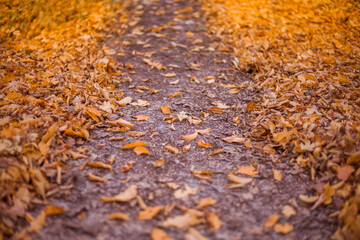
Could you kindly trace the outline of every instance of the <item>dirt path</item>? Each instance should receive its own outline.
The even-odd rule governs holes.
[[[130,131],[146,132],[142,137],[134,137],[125,132],[115,133],[106,131],[110,126],[104,123],[91,132],[87,153],[91,158],[68,161],[68,173],[64,180],[75,185],[67,194],[57,194],[51,203],[70,210],[64,214],[48,218],[46,225],[36,239],[150,239],[151,231],[168,218],[183,214],[183,209],[196,207],[202,198],[214,198],[217,204],[199,209],[205,217],[214,211],[222,223],[221,229],[212,232],[207,222],[193,227],[210,239],[328,239],[335,230],[335,219],[328,217],[330,210],[321,207],[312,211],[298,200],[298,195],[305,192],[311,181],[308,173],[294,165],[288,165],[288,159],[280,156],[276,164],[258,150],[267,143],[251,141],[246,106],[253,98],[252,93],[245,89],[251,79],[232,69],[231,55],[224,46],[206,32],[198,5],[190,1],[163,1],[145,1],[130,10],[134,21],[139,17],[139,22],[130,22],[125,35],[113,37],[103,44],[117,52],[113,56],[127,68],[127,77],[132,80],[121,86],[125,97],[132,97],[132,103],[145,104],[138,99],[149,102],[146,107],[128,104],[109,117],[114,120],[122,118],[134,124]],[[138,194],[148,206],[175,206],[167,217],[161,212],[151,220],[136,220],[141,209],[136,199],[123,203],[116,202],[104,203],[100,201],[100,196],[113,196],[127,189],[131,185],[136,185]],[[226,178],[230,172],[252,164],[258,172],[247,185],[237,188],[226,188],[231,182]],[[288,234],[282,235],[262,226],[270,214],[280,214],[279,224],[286,222],[294,226],[294,230]],[[136,155],[132,150],[121,149],[122,146],[137,140],[146,142],[150,155]],[[78,170],[87,161],[100,161],[106,163],[112,155],[116,155],[112,170],[86,167]],[[174,183],[184,189],[186,185],[197,190],[195,194],[177,200],[174,196]],[[252,147],[228,143],[221,139],[233,135],[240,136],[252,142]],[[188,229],[162,228],[169,236],[182,240]],[[115,212],[123,212],[129,216],[129,221],[110,221],[105,217]],[[194,141],[185,141],[181,137],[211,127],[210,133],[200,134]],[[288,218],[281,213],[285,205],[290,205],[296,214]],[[106,179],[106,183],[88,181],[89,172]],[[168,104],[173,115],[167,118],[160,108]],[[174,146],[182,152],[176,155],[165,149],[165,145]],[[202,174],[200,180],[191,170],[197,171],[214,171],[211,175]],[[282,181],[276,181],[273,176],[273,168],[282,173]],[[218,115],[208,109],[216,105],[224,111]],[[127,172],[122,172],[122,167],[127,163],[132,163],[134,167]],[[209,143],[213,149],[198,146],[199,139]],[[234,84],[240,86],[230,94],[226,84]],[[148,121],[132,121],[139,115],[149,116]],[[166,159],[162,167],[154,168],[155,160]],[[224,153],[208,156],[215,149],[223,149]],[[185,120],[166,123],[176,115]],[[109,141],[109,137],[124,137],[124,141]],[[158,71],[156,62],[162,63],[166,68]],[[186,144],[191,144],[191,148],[186,152],[181,151]],[[181,92],[180,96],[168,97],[175,92]],[[170,73],[175,73],[173,77],[163,76]]]

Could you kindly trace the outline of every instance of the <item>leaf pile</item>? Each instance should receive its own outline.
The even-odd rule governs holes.
[[[312,178],[315,183],[316,198],[313,209],[322,204],[330,204],[335,200],[343,206],[342,211],[333,214],[338,215],[339,228],[334,237],[338,239],[354,239],[360,235],[360,187],[359,183],[360,141],[360,56],[360,4],[356,1],[341,1],[319,0],[313,1],[267,0],[263,1],[257,0],[211,0],[202,2],[203,9],[207,14],[207,22],[211,31],[232,47],[234,54],[234,63],[239,70],[249,72],[254,80],[251,89],[262,93],[261,98],[249,104],[246,109],[254,119],[252,136],[256,139],[271,139],[273,143],[262,147],[275,162],[279,156],[275,153],[282,153],[281,158],[311,169]]]
[[[35,219],[27,212],[37,204],[47,204],[47,198],[58,192],[66,191],[72,188],[71,183],[64,183],[61,176],[67,171],[63,163],[69,159],[85,158],[85,149],[80,149],[76,152],[72,151],[72,146],[89,138],[89,129],[96,127],[96,123],[102,121],[118,107],[115,101],[119,99],[122,93],[117,91],[115,87],[123,81],[121,70],[113,59],[106,54],[110,54],[105,46],[100,51],[97,43],[105,37],[104,33],[111,35],[110,27],[119,21],[126,22],[126,16],[115,19],[116,15],[121,13],[124,6],[109,0],[98,0],[28,1],[20,0],[18,1],[1,1],[0,18],[1,43],[0,48],[0,193],[0,238],[18,233],[18,239],[25,239],[27,231],[38,232],[45,223],[46,216],[54,214],[44,210]],[[19,229],[18,218],[25,218],[30,224],[29,228]],[[96,176],[88,176],[96,179]]]

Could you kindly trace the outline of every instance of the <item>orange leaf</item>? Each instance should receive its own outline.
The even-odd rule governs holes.
[[[176,155],[177,154],[180,152],[176,147],[169,145],[165,145],[164,148],[173,153]]]
[[[171,98],[178,96],[182,94],[181,92],[175,92],[171,94],[168,96]]]
[[[219,114],[223,113],[223,109],[216,106],[212,106],[214,107],[209,107],[211,108],[207,109],[215,114]]]
[[[278,233],[286,234],[292,231],[293,229],[293,225],[286,223],[282,223],[284,224],[276,224],[274,227],[274,231]]]
[[[62,214],[63,213],[67,211],[61,207],[53,205],[49,205],[45,208],[45,212],[47,216]]]
[[[273,168],[273,176],[276,181],[281,181],[282,180],[282,176],[281,172]]]
[[[90,181],[103,182],[105,183],[107,180],[95,175],[91,173],[88,173],[88,177]]]
[[[133,164],[131,162],[127,162],[123,167],[122,165],[121,172],[127,172],[131,169],[133,168]]]
[[[203,140],[199,140],[197,144],[198,146],[206,148],[212,148],[212,146],[208,143],[204,142]]]
[[[209,133],[211,129],[212,128],[206,128],[208,129],[201,130],[197,130],[195,131],[203,135]]]
[[[264,224],[265,227],[269,228],[273,227],[276,224],[280,217],[278,214],[270,214],[272,215],[268,216]]]
[[[132,121],[147,121],[151,118],[145,115],[139,115],[135,117],[137,118]]]
[[[148,145],[147,143],[139,140],[136,141],[128,144],[127,144],[123,146],[122,145],[122,149],[128,149],[137,147],[142,146]]]
[[[136,147],[133,149],[137,156],[138,155],[150,155],[150,154],[147,148],[146,148],[142,146],[138,146],[140,147]]]
[[[208,218],[207,219],[210,225],[210,229],[213,231],[215,231],[219,230],[222,224],[219,218],[216,214],[217,213],[211,212],[208,216]]]
[[[222,140],[228,142],[228,143],[232,143],[241,144],[245,142],[245,138],[243,138],[236,136],[232,136],[228,137],[222,138]]]
[[[162,112],[164,114],[171,114],[170,107],[167,105],[164,106],[160,108],[159,108]]]
[[[156,160],[154,164],[154,168],[158,168],[164,165],[165,161],[165,159],[161,158],[157,160]]]
[[[182,136],[183,139],[187,141],[191,141],[197,138],[198,134],[198,133],[196,130],[193,134],[187,135]]]
[[[111,171],[112,167],[112,166],[108,164],[102,163],[104,162],[92,161],[93,162],[89,162],[86,164],[92,167],[103,168],[110,169]]]
[[[255,104],[254,102],[250,102],[247,106],[246,108],[247,112],[249,112],[254,108]]]
[[[225,152],[225,150],[223,149],[213,149],[215,150],[208,155],[211,156],[221,153]]]
[[[128,218],[127,214],[120,212],[116,212],[118,213],[114,213],[107,216],[107,219],[110,220],[126,220],[124,221],[128,220]]]
[[[160,74],[163,76],[169,78],[175,77],[176,75],[176,73],[172,72],[173,73]]]
[[[258,173],[254,167],[250,165],[251,166],[247,166],[241,167],[235,172],[237,173],[246,175],[250,176],[254,176],[258,174]]]
[[[139,220],[150,220],[158,214],[163,208],[163,206],[158,206],[154,207],[148,207],[144,210],[140,212],[137,218]]]
[[[132,131],[128,132],[128,135],[135,137],[140,137],[146,134],[146,132]]]

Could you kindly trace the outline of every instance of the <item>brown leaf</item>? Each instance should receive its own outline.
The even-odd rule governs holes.
[[[160,224],[160,226],[167,228],[170,227],[174,227],[178,229],[180,229],[187,228],[187,227],[199,224],[205,223],[205,219],[200,215],[192,210],[189,210],[188,212],[183,215],[179,215],[172,218],[169,218]]]
[[[195,131],[203,135],[209,133],[211,130],[211,128],[207,128],[208,129],[199,130],[197,130]]]
[[[157,159],[154,164],[154,168],[158,168],[163,166],[165,162],[165,159],[161,158],[159,159]]]
[[[135,137],[140,137],[146,134],[146,132],[131,131],[130,132],[129,130],[128,135]]]
[[[121,172],[127,172],[133,168],[133,164],[130,162],[128,162],[124,164],[121,169]]]
[[[176,155],[177,153],[178,155],[180,151],[175,147],[170,145],[165,145],[164,148],[169,151],[175,154]]]
[[[67,211],[61,207],[53,205],[49,205],[44,209],[46,210],[44,210],[47,216],[62,214]]]
[[[176,73],[172,72],[173,73],[160,74],[163,76],[169,78],[175,77],[176,75]]]
[[[236,136],[232,136],[228,137],[222,138],[222,140],[228,142],[228,143],[243,144],[245,142],[245,138],[240,137]]]
[[[289,206],[290,205],[285,205],[282,210],[282,214],[286,217],[288,218],[291,217],[291,216],[296,214],[296,212],[293,207]]]
[[[221,153],[225,152],[225,150],[223,149],[213,149],[215,150],[208,155],[211,156]]]
[[[137,141],[127,144],[123,146],[122,145],[122,149],[128,149],[137,147],[141,146],[145,146],[149,144],[146,144],[148,143],[138,140]]]
[[[208,240],[208,238],[204,237],[200,232],[193,228],[189,228],[188,232],[185,235],[184,239],[187,240]]]
[[[34,220],[30,222],[30,225],[28,229],[31,232],[39,233],[41,229],[42,229],[45,224],[46,218],[46,213],[43,209],[39,214]]]
[[[137,193],[137,186],[135,185],[130,185],[125,191],[118,194],[112,197],[105,197],[101,196],[101,201],[105,203],[108,202],[117,202],[115,201],[122,202],[128,202],[136,197]]]
[[[135,117],[137,118],[132,121],[147,121],[151,118],[145,115],[139,115]]]
[[[273,176],[276,181],[281,181],[282,180],[282,176],[281,172],[273,168],[272,171],[273,169]]]
[[[204,142],[203,140],[199,140],[197,144],[199,146],[205,148],[212,148],[212,146],[208,143]]]
[[[108,164],[101,162],[95,161],[91,161],[93,162],[88,162],[87,165],[92,167],[103,168],[110,169],[111,171],[112,167],[110,164]]]
[[[181,199],[189,196],[190,195],[195,195],[197,191],[197,188],[192,188],[186,184],[185,183],[185,187],[184,191],[183,189],[177,189],[174,193],[174,198],[177,199]]]
[[[164,114],[171,114],[170,107],[168,105],[164,105],[164,106],[159,108],[162,112]]]
[[[254,108],[255,104],[254,102],[250,102],[247,106],[246,108],[247,112],[249,112]]]
[[[182,149],[183,152],[185,153],[189,151],[191,147],[191,144],[186,144],[188,145],[184,145]]]
[[[348,157],[346,164],[349,165],[354,164],[360,161],[360,151],[353,153],[349,156],[351,157]]]
[[[128,127],[130,128],[134,126],[134,124],[132,124],[129,122],[125,120],[120,118],[121,119],[119,119],[115,121],[107,121],[106,123],[116,127]]]
[[[197,207],[195,208],[199,209],[204,207],[209,206],[215,205],[217,201],[215,199],[211,198],[204,198],[200,199],[200,201]]]
[[[236,176],[232,174],[229,174],[227,177],[229,181],[234,182],[232,183],[236,183],[232,185],[228,185],[227,188],[233,188],[242,187],[250,183],[251,181],[252,183],[252,179],[250,178],[245,178]]]

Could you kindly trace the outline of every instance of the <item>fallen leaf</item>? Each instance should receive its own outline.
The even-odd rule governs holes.
[[[185,234],[184,239],[187,240],[208,240],[208,238],[204,237],[200,232],[193,228],[189,228],[188,232]]]
[[[287,234],[293,230],[293,225],[286,223],[279,224],[279,223],[274,226],[274,231],[278,233],[285,234]]]
[[[290,205],[285,205],[282,210],[282,214],[286,217],[288,218],[291,217],[291,216],[296,214],[296,212],[293,207],[289,206]]]
[[[45,212],[47,216],[58,215],[58,214],[62,214],[66,212],[66,210],[61,207],[53,205],[49,205],[45,208]]]
[[[199,224],[205,223],[205,219],[194,211],[189,210],[188,212],[183,215],[179,215],[172,218],[169,218],[160,224],[160,226],[167,228],[168,227],[174,227],[178,229],[180,229],[187,228],[187,227]]]
[[[309,204],[316,202],[319,198],[318,196],[309,196],[311,197],[301,194],[300,193],[299,198],[300,200],[306,203],[310,203]]]
[[[146,107],[150,106],[149,102],[145,100],[138,99],[136,102],[130,103],[131,105],[141,107]]]
[[[101,201],[105,203],[108,202],[117,202],[115,201],[122,202],[128,202],[136,197],[137,193],[137,186],[135,185],[130,185],[125,191],[118,194],[112,197],[107,197],[101,196]]]
[[[234,183],[236,184],[231,184],[226,187],[229,188],[235,188],[242,187],[250,183],[251,181],[252,183],[252,179],[250,178],[245,178],[236,176],[232,174],[229,174],[227,177],[229,181],[233,182]]]
[[[232,136],[228,137],[222,138],[222,140],[228,142],[228,143],[243,144],[245,142],[245,138],[240,137],[236,136]]]
[[[34,220],[30,222],[30,225],[28,229],[31,232],[39,233],[41,229],[42,229],[45,224],[46,218],[46,213],[43,209],[39,214]]]
[[[175,239],[168,236],[165,232],[165,231],[162,230],[157,228],[154,228],[152,231],[151,235],[151,239],[154,240],[175,240]]]
[[[104,184],[107,180],[95,175],[91,173],[88,173],[88,177],[90,181],[103,182]]]
[[[125,137],[111,137],[107,140],[112,141],[121,141],[125,140]]]
[[[103,168],[110,169],[111,171],[112,167],[110,164],[108,164],[101,162],[95,161],[91,161],[93,162],[88,162],[87,165],[92,167]]]
[[[252,144],[250,140],[246,140],[243,144],[244,144],[244,146],[248,148],[252,148]]]
[[[147,121],[151,118],[145,115],[139,115],[135,117],[137,118],[132,121]]]
[[[208,143],[204,142],[203,140],[199,140],[197,144],[199,146],[205,148],[212,148],[212,146]]]
[[[193,134],[187,135],[183,135],[182,138],[187,141],[191,141],[197,138],[198,134],[198,133],[196,130]]]
[[[191,195],[195,195],[197,191],[197,188],[192,188],[186,184],[185,185],[185,189],[183,190],[184,189],[179,189],[174,192],[174,198],[177,199],[181,199],[187,197]]]
[[[353,167],[349,165],[344,165],[346,166],[342,166],[338,171],[338,175],[337,173],[338,180],[339,179],[343,181],[347,181],[348,179],[355,170],[354,167]]]
[[[150,155],[150,153],[147,148],[146,148],[142,146],[138,146],[140,147],[136,147],[133,149],[137,156],[138,155]]]
[[[223,113],[223,109],[216,106],[213,106],[208,109],[208,110],[215,114],[222,114]]]
[[[130,132],[129,130],[128,135],[135,137],[140,137],[145,135],[147,133],[145,132],[131,131]]]
[[[71,151],[70,152],[70,153],[73,159],[78,160],[76,159],[88,158],[89,156],[82,154]]]
[[[144,210],[140,212],[137,218],[139,220],[150,220],[154,218],[162,209],[163,211],[163,206],[157,206],[155,207],[148,207]]]
[[[268,216],[264,224],[265,227],[269,228],[273,227],[276,224],[280,217],[278,214],[270,214],[272,215]]]
[[[255,104],[254,102],[251,102],[247,105],[246,110],[248,112],[249,112],[254,108]]]
[[[207,128],[208,129],[199,130],[197,130],[195,131],[203,135],[209,133],[211,130],[211,128]]]
[[[175,92],[171,94],[170,93],[169,97],[172,98],[179,96],[183,93],[179,92]]]
[[[134,126],[134,124],[132,124],[129,122],[125,120],[120,118],[121,119],[119,119],[115,121],[108,121],[105,123],[112,125],[112,126],[121,127],[128,127],[130,128]]]
[[[170,145],[165,145],[164,148],[169,151],[175,154],[176,155],[177,153],[178,155],[180,151],[175,147]]]
[[[348,165],[354,164],[360,161],[360,151],[357,152],[353,153],[348,157],[348,158],[346,162],[347,166]]]
[[[219,230],[222,224],[222,223],[219,218],[216,214],[217,213],[212,212],[208,215],[207,220],[209,222],[211,231],[215,231]]]
[[[225,152],[225,150],[223,149],[213,149],[215,150],[208,155],[211,156],[221,153]]]
[[[146,144],[148,143],[138,140],[137,141],[127,144],[123,146],[122,145],[122,149],[128,149],[137,147],[141,146],[145,146],[149,144]]]
[[[273,169],[273,176],[276,181],[281,181],[282,180],[282,176],[281,172],[273,168],[272,171]]]
[[[164,106],[159,108],[162,112],[164,114],[171,114],[170,107],[168,105],[164,105]]]
[[[165,159],[161,158],[159,159],[157,159],[154,164],[154,168],[158,168],[163,166],[165,162]]]
[[[201,199],[200,200],[198,206],[195,208],[199,209],[204,207],[209,206],[215,205],[217,201],[215,199],[211,198],[203,198]]]
[[[121,168],[121,172],[127,172],[133,168],[133,164],[130,162],[128,162],[124,164]]]
[[[107,219],[110,220],[122,220],[127,221],[129,219],[127,215],[127,214],[121,212],[117,212],[112,214],[111,214],[107,216]]]
[[[236,169],[236,173],[242,174],[250,176],[254,176],[258,174],[258,173],[254,167],[250,165],[248,166],[240,167],[237,171]]]
[[[185,153],[189,151],[191,147],[191,144],[186,144],[188,145],[184,145],[182,149],[183,152]]]
[[[160,74],[163,76],[169,78],[175,77],[176,75],[176,73],[172,72],[173,73]]]

